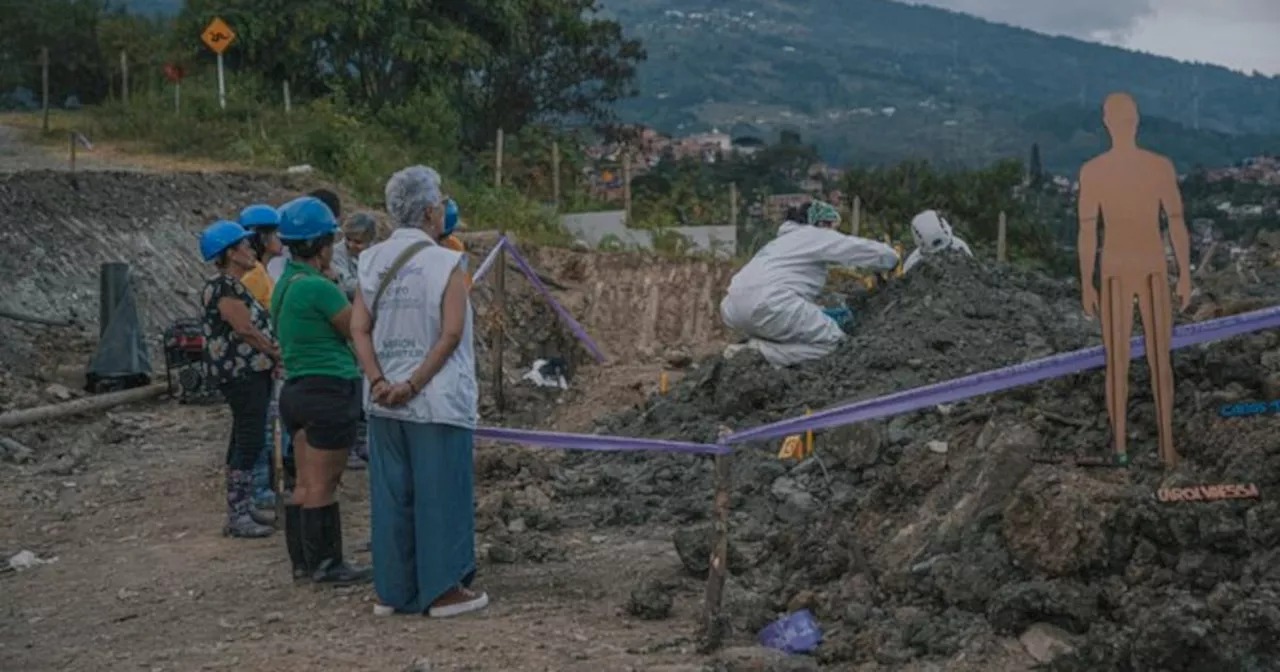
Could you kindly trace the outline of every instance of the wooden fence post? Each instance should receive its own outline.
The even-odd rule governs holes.
[[[861,229],[861,201],[860,196],[855,195],[852,203],[851,226],[851,234],[859,237]]]
[[[491,308],[495,313],[493,324],[493,390],[495,406],[499,414],[505,412],[504,375],[504,358],[506,305],[505,286],[506,262],[506,250],[504,245],[494,262],[495,284],[494,300]],[[501,131],[499,131],[499,147],[501,147]],[[500,228],[499,242],[504,236]]]
[[[558,141],[553,141],[552,146],[552,179],[553,201],[555,207],[555,211],[558,213],[560,209],[561,197],[560,170],[561,170],[560,161],[561,159]]]
[[[998,262],[1003,263],[1007,261],[1007,219],[1005,211],[999,212],[998,229],[997,252],[997,258]]]
[[[121,101],[126,107],[129,103],[129,87],[128,64],[127,52],[123,48],[120,52],[121,84]]]
[[[721,645],[725,629],[720,613],[729,560],[728,550],[731,484],[733,453],[727,453],[714,456],[714,491],[712,528],[713,538],[705,596],[703,622],[704,650],[709,651],[717,648]]]
[[[632,226],[632,205],[631,182],[631,157],[629,148],[624,150],[623,163],[623,191],[626,226]]]
[[[739,200],[736,182],[729,185],[730,193],[730,225],[734,227],[736,231],[738,221],[738,204]]]
[[[69,172],[74,174],[76,170],[76,165],[77,143],[76,132],[74,129],[69,132]]]
[[[49,71],[49,51],[47,47],[42,47],[41,52],[42,84],[42,96],[43,114],[42,131],[47,134],[50,130],[50,114]]]
[[[287,80],[283,82],[283,98],[284,110],[286,114],[291,114],[291,102],[290,85]]]
[[[502,183],[503,160],[504,148],[504,132],[501,128],[497,130],[495,156],[495,187],[501,187]]]

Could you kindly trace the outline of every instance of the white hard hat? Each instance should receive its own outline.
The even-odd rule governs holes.
[[[948,222],[932,209],[920,213],[913,218],[911,225],[914,242],[917,248],[926,254],[940,251],[949,247],[952,242],[952,229]]]

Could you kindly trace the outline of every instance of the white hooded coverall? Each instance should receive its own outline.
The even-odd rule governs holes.
[[[955,234],[950,224],[935,211],[927,210],[916,215],[912,221],[912,233],[916,247],[908,257],[903,266],[903,273],[908,272],[925,257],[947,249],[957,250],[971,257],[973,256],[969,246]]]
[[[836,265],[887,271],[896,267],[899,258],[892,247],[884,243],[842,234],[835,230],[787,221],[781,225],[778,236],[767,244],[733,277],[721,306],[721,315],[726,326],[745,333],[750,339],[745,347],[757,350],[774,366],[785,366],[822,357],[832,352],[845,335],[836,322],[825,314],[815,301],[825,285],[829,266]]]

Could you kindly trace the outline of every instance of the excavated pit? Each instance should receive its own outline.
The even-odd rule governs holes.
[[[732,633],[747,638],[781,612],[811,607],[828,632],[819,660],[894,669],[911,661],[956,664],[994,657],[1014,637],[1037,659],[1059,670],[1267,670],[1280,650],[1279,505],[1270,498],[1280,480],[1280,445],[1268,416],[1222,419],[1217,412],[1223,403],[1280,397],[1280,337],[1264,332],[1175,352],[1175,438],[1183,461],[1166,473],[1156,457],[1154,414],[1145,361],[1134,361],[1131,376],[1129,469],[1077,466],[1076,458],[1111,454],[1099,370],[942,407],[817,433],[817,457],[798,464],[777,460],[778,441],[742,446],[735,461],[729,585],[725,609]],[[738,430],[848,401],[868,398],[1099,343],[1098,326],[1082,317],[1076,284],[949,257],[854,303],[858,321],[848,341],[831,357],[787,370],[774,370],[753,354],[702,362],[670,394],[598,423],[608,433],[713,442],[721,425]],[[675,546],[689,573],[705,574],[710,540],[706,525],[712,489],[710,459],[649,453],[641,455],[571,455],[555,482],[558,494],[603,526],[662,521],[678,525]],[[1250,482],[1261,490],[1260,500],[1161,503],[1156,488]],[[1280,303],[1275,270],[1265,268],[1262,283],[1239,293]],[[1198,300],[1189,312],[1222,313]]]

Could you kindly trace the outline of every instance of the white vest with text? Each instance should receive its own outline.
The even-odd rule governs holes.
[[[385,378],[392,383],[404,381],[424,360],[441,333],[443,296],[452,271],[465,261],[464,254],[436,245],[424,231],[399,228],[388,239],[363,251],[358,259],[359,290],[371,315],[376,313],[372,335],[374,347]],[[477,422],[478,393],[473,342],[473,314],[468,300],[462,340],[443,367],[415,398],[403,407],[387,408],[374,404],[370,397],[368,380],[364,380],[366,413],[373,416],[422,423],[436,423],[474,429]],[[421,241],[431,242],[430,246],[420,251],[403,266],[384,292],[377,307],[372,304],[383,275],[407,247]]]

